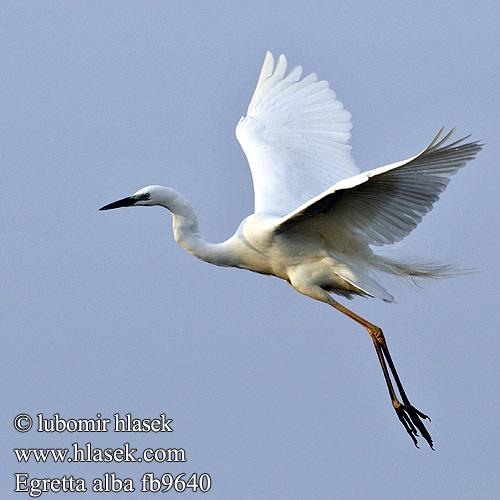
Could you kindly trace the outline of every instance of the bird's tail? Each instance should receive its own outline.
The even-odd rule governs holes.
[[[455,265],[448,263],[426,262],[396,260],[392,258],[380,255],[376,255],[371,264],[375,269],[385,273],[405,278],[414,283],[421,279],[441,279],[470,273],[474,270],[466,270],[458,269]]]

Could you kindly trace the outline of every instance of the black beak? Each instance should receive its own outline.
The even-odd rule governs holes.
[[[113,209],[122,207],[126,207],[133,206],[138,200],[138,199],[130,197],[126,197],[126,198],[116,201],[105,206],[99,209],[100,211]]]

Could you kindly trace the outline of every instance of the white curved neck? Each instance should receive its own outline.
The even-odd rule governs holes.
[[[216,244],[209,243],[204,240],[200,233],[197,217],[191,204],[178,192],[170,188],[165,188],[165,192],[158,204],[166,208],[172,213],[173,219],[173,229],[175,240],[187,251],[201,260],[220,266],[234,266],[233,260],[224,243]]]

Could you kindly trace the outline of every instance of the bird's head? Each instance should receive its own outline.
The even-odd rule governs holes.
[[[137,206],[151,206],[163,204],[168,197],[170,188],[153,185],[142,188],[132,195],[104,206],[98,210],[108,210],[122,207]]]

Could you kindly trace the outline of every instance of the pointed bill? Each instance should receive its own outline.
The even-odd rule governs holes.
[[[104,206],[99,209],[100,211],[113,209],[117,208],[133,206],[138,200],[137,198],[131,197],[127,197],[109,204]]]

